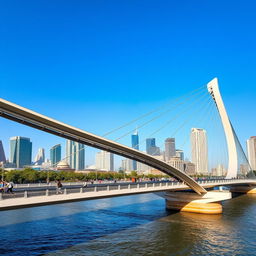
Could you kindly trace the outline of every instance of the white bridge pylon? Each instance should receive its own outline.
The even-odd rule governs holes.
[[[222,123],[224,129],[228,150],[228,169],[226,178],[228,179],[237,177],[238,167],[238,160],[237,149],[235,139],[235,135],[229,118],[221,95],[219,90],[218,81],[218,80],[219,79],[215,78],[207,84],[208,90],[216,104]]]

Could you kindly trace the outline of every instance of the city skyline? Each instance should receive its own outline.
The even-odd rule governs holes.
[[[3,52],[1,60],[1,97],[42,113],[99,135],[103,134],[138,115],[165,103],[205,84],[214,77],[218,75],[224,100],[231,120],[244,149],[246,139],[255,134],[256,121],[252,118],[256,104],[254,99],[256,79],[254,75],[256,55],[255,50],[248,50],[248,43],[255,46],[256,36],[252,32],[255,24],[247,22],[249,18],[254,19],[253,10],[240,5],[230,12],[228,3],[220,3],[215,1],[216,4],[200,5],[201,11],[197,10],[191,12],[192,4],[170,3],[160,7],[161,11],[156,13],[152,5],[147,3],[146,11],[129,6],[127,11],[135,12],[135,19],[130,21],[127,16],[113,15],[114,20],[103,19],[102,10],[96,13],[89,11],[96,9],[96,3],[90,3],[86,11],[88,19],[99,32],[89,40],[87,36],[91,34],[90,29],[83,20],[84,14],[68,13],[71,28],[79,42],[76,48],[72,47],[72,39],[64,33],[65,29],[58,21],[66,18],[66,11],[73,8],[70,3],[65,3],[57,14],[51,9],[44,7],[37,8],[37,3],[24,4],[24,12],[20,12],[18,6],[12,6],[7,2],[2,5],[14,10],[8,15],[4,11],[0,17],[0,21],[4,22],[6,29],[1,33],[6,43],[0,42]],[[65,141],[13,123],[0,118],[1,135],[6,155],[9,156],[8,138],[15,136],[18,128],[21,136],[30,137],[34,144],[33,156],[40,147],[47,148],[60,142],[64,148]],[[38,18],[32,18],[31,11],[38,17],[45,12],[51,26]],[[126,27],[129,23],[128,30],[117,29],[114,23]],[[175,10],[185,9],[182,16],[175,15]],[[20,31],[20,36],[14,39],[13,29]],[[226,23],[227,14],[235,30],[229,30],[231,23]],[[148,17],[150,13],[157,16],[154,22]],[[57,37],[55,31],[60,29],[63,38]],[[207,17],[214,17],[218,12],[218,20],[213,21]],[[185,26],[184,17],[190,20],[189,26]],[[118,3],[117,8],[123,11],[123,3]],[[30,24],[34,24],[43,29],[33,29]],[[244,107],[238,108],[233,102],[237,102]],[[15,28],[12,23],[19,20]],[[107,31],[100,25],[105,24]],[[111,17],[114,11],[109,9]],[[143,23],[144,17],[149,23]],[[98,21],[93,20],[96,14]],[[199,23],[198,18],[205,21]],[[40,52],[39,56],[33,51]],[[29,100],[24,101],[24,96]],[[246,33],[246,40],[243,39]],[[89,159],[94,157],[89,155]]]
[[[196,162],[197,156],[193,156],[193,152],[200,152],[198,145],[202,146],[204,139],[199,140],[199,134],[193,141],[191,136],[190,146],[192,150],[190,157],[186,156],[186,161],[185,159],[183,149],[175,149],[175,138],[166,138],[164,141],[163,150],[156,146],[156,138],[147,138],[145,142],[146,150],[148,145],[153,147],[154,151],[155,152],[151,152],[151,148],[149,149],[149,153],[160,153],[154,156],[162,156],[163,160],[170,163],[175,166],[178,164],[179,167],[181,163],[176,162],[175,158],[179,159],[185,163],[190,161],[197,166]],[[56,148],[58,148],[57,153],[55,155],[54,159],[57,159],[58,161],[54,160],[51,167],[56,167],[57,163],[64,160],[69,165],[71,169],[77,170],[81,170],[86,169],[86,165],[90,170],[90,165],[85,162],[85,146],[76,142],[66,140],[66,149],[65,154],[61,150],[61,144],[58,144],[50,148],[50,159],[51,157],[51,151],[56,151]],[[256,151],[253,147],[250,151],[249,142],[252,139],[252,148],[254,145],[255,136],[251,136],[247,141],[247,150],[246,155],[253,168],[252,157],[254,162],[256,158]],[[39,148],[35,158],[34,162],[31,162],[31,165],[40,165],[44,162],[47,163],[47,158],[45,158],[45,152],[44,148]],[[137,129],[131,136],[131,147],[139,149],[139,135]],[[208,167],[205,173],[211,173],[213,169],[223,168],[224,168],[223,163],[220,159],[216,164]],[[112,170],[119,170],[119,168],[123,166],[124,163],[120,162],[119,164],[115,163],[111,155],[110,165],[108,164],[112,169],[115,164],[116,168]],[[134,169],[133,160],[127,160],[128,162],[124,165],[127,166],[127,170],[140,170],[140,166],[135,168]],[[166,158],[166,150],[169,146],[170,151],[176,150],[172,154],[171,160]],[[204,129],[196,128],[191,128],[191,134],[196,133],[201,131],[206,132]],[[11,140],[15,140],[18,138],[22,138],[21,136],[16,136],[9,139]],[[207,157],[203,157],[202,159],[206,159],[205,162],[206,162],[205,166],[208,165]],[[100,153],[95,152],[95,159],[97,159],[97,154]],[[29,141],[29,138],[23,138]],[[97,165],[95,160],[93,164]],[[197,139],[200,142],[196,143]],[[101,166],[106,165],[104,164],[100,164]],[[206,145],[206,152],[207,150],[207,143]],[[10,161],[8,158],[6,160]],[[81,159],[79,162],[79,157]],[[105,158],[105,155],[102,157]],[[198,172],[198,168],[196,171]]]

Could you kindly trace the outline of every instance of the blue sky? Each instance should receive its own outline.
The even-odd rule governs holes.
[[[256,134],[254,113],[256,108],[255,97],[256,79],[255,75],[256,63],[256,36],[255,32],[256,18],[256,1],[202,1],[138,1],[97,1],[56,1],[28,1],[0,0],[0,97],[94,133],[101,135],[131,119],[203,85],[217,75],[227,110],[243,145],[248,137]],[[8,138],[16,135],[31,137],[34,154],[40,146],[48,151],[49,147],[59,142],[63,143],[62,139],[16,124],[0,118],[0,138],[4,144],[8,156]],[[91,153],[88,157],[88,165],[93,161]]]

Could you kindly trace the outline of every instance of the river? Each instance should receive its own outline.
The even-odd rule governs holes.
[[[206,215],[166,211],[164,199],[153,194],[138,195],[112,198],[31,208],[0,212],[1,242],[0,251],[1,255],[29,255],[45,255],[49,256],[84,255],[96,256],[113,255],[130,256],[143,255],[163,256],[210,255],[227,255],[252,256],[256,255],[256,195],[245,195],[237,197],[223,203],[223,215]]]

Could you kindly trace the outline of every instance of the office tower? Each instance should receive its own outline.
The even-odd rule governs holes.
[[[44,164],[45,160],[45,152],[44,148],[39,148],[38,152],[34,160],[34,164],[37,165],[42,165],[43,162]]]
[[[190,175],[194,175],[196,174],[196,170],[194,169],[196,168],[194,163],[188,162],[190,161],[185,161],[184,164],[184,170],[186,174]]]
[[[67,140],[66,143],[66,160],[69,165],[72,169],[79,170],[84,170],[85,168],[85,149],[84,144],[83,144],[69,140]]]
[[[1,139],[0,141],[0,162],[1,162],[5,163],[6,161],[6,159],[3,146]]]
[[[110,171],[114,171],[114,157],[112,153],[104,151],[101,151],[96,153],[95,165],[96,169],[98,169]]]
[[[175,147],[175,138],[167,138],[165,141],[165,161],[169,161],[170,159],[171,158],[176,156]]]
[[[146,141],[146,150],[147,154],[157,156],[161,155],[160,154],[160,148],[156,146],[155,138],[147,138]]]
[[[224,176],[226,171],[225,172],[225,168],[224,165],[220,164],[219,163],[216,169],[216,176]]]
[[[177,149],[176,152],[176,157],[178,157],[182,160],[184,160],[184,154],[183,150],[181,150]]]
[[[176,157],[171,157],[168,162],[168,164],[169,164],[175,168],[183,172],[184,170],[184,161],[180,159],[181,158],[174,156]]]
[[[31,165],[32,145],[32,141],[31,143],[29,138],[28,138],[17,136],[15,137],[11,137],[10,140],[10,162],[14,164],[15,164],[16,168],[22,168],[27,165]]]
[[[132,166],[133,164],[133,160],[129,159],[123,159],[122,162],[122,169],[125,171],[132,171],[133,170],[133,166]],[[138,162],[137,165],[139,164]]]
[[[131,138],[132,148],[139,150],[139,140],[138,131],[136,130],[134,134],[131,135]],[[133,170],[137,170],[137,161],[133,160],[132,163],[132,168]]]
[[[58,144],[54,146],[50,149],[50,157],[51,165],[55,167],[56,167],[57,164],[60,160],[61,162],[61,146],[62,145]]]
[[[208,152],[207,139],[206,130],[197,128],[192,128],[191,131],[191,149],[192,163],[194,163],[196,167],[196,169],[195,169],[197,174],[201,173],[202,174],[208,174]]]
[[[248,159],[250,166],[253,169],[251,170],[256,170],[256,136],[254,136],[250,137],[247,141],[247,149]]]

